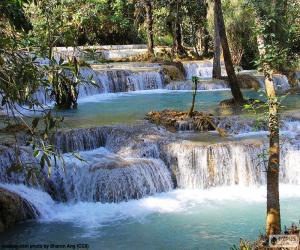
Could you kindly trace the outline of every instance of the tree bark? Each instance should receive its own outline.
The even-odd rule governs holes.
[[[146,12],[146,17],[145,22],[146,20],[147,34],[147,45],[148,53],[152,58],[154,55],[154,47],[153,28],[153,8],[151,0],[143,0],[142,2]]]
[[[219,32],[218,19],[216,7],[216,4],[214,4],[214,51],[213,66],[213,70],[212,74],[213,78],[220,79],[221,77],[221,63],[220,59],[221,55],[221,45]]]
[[[228,77],[229,83],[233,97],[235,103],[238,104],[242,104],[244,103],[244,99],[238,83],[238,81],[232,61],[227,38],[226,33],[225,27],[222,10],[221,0],[215,0],[215,4],[218,20],[219,32],[221,43],[223,49],[223,53],[226,70]]]
[[[279,191],[279,177],[280,155],[279,132],[278,104],[276,96],[273,79],[271,74],[266,73],[265,79],[266,91],[268,96],[269,102],[269,133],[270,131],[269,140],[269,157],[267,173],[267,208],[266,229],[266,233],[268,236],[272,234],[277,234],[281,232],[280,206]]]
[[[280,201],[279,192],[280,149],[279,128],[278,105],[278,100],[277,102],[275,87],[272,75],[272,71],[269,65],[265,63],[263,67],[265,78],[265,87],[269,102],[269,157],[267,171],[267,205],[266,228],[266,235],[268,236],[272,234],[279,234],[281,230]],[[264,37],[260,34],[258,34],[257,37],[258,50],[261,57],[264,57],[266,53]],[[258,14],[256,17],[256,23],[258,26],[261,25],[260,18]]]
[[[181,56],[186,56],[186,53],[185,49],[182,44],[182,37],[181,20],[180,13],[181,1],[176,1],[176,11],[173,26],[173,52],[178,55]],[[172,6],[171,7],[172,9]]]
[[[188,116],[191,117],[193,116],[193,114],[195,106],[195,102],[197,93],[198,83],[198,78],[194,78],[192,79],[195,87],[194,90],[192,97],[192,104],[190,109],[188,113]]]

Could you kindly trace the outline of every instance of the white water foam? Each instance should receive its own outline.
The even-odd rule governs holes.
[[[54,202],[47,193],[27,187],[23,185],[1,184],[0,186],[18,194],[32,203],[41,213],[41,222],[68,222],[80,227],[87,229],[97,228],[112,223],[121,223],[123,220],[130,219],[142,220],[149,215],[158,213],[162,214],[181,213],[199,205],[221,205],[225,202],[230,202],[241,201],[247,203],[262,203],[266,202],[266,186],[254,187],[256,186],[248,187],[240,186],[220,187],[203,190],[197,189],[175,190],[167,193],[163,193],[137,200],[132,200],[128,202],[114,203],[90,203],[84,202],[64,204]],[[280,195],[281,199],[300,198],[299,185],[292,185],[280,184]]]

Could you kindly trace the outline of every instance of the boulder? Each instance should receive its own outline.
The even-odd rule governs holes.
[[[0,232],[5,230],[7,228],[19,222],[23,221],[37,218],[39,215],[39,213],[35,207],[29,202],[21,197],[17,194],[7,190],[3,188],[0,188]]]
[[[258,79],[254,76],[247,74],[239,74],[238,76],[237,74],[238,81],[241,88],[248,89],[259,89],[260,87],[260,83]]]
[[[164,74],[168,80],[167,82],[172,81],[178,81],[183,80],[185,79],[184,75],[181,70],[177,67],[173,65],[163,65],[162,68]]]

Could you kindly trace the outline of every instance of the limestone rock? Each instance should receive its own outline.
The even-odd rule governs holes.
[[[26,200],[20,197],[19,195],[9,191],[3,188],[0,188],[0,232],[11,226],[12,226],[17,223],[23,221],[37,218],[39,215],[39,213],[35,207],[30,203]]]

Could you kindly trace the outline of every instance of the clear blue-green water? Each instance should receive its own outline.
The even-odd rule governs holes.
[[[58,113],[66,118],[67,126],[76,127],[112,124],[124,124],[133,123],[144,119],[146,112],[155,111],[166,109],[187,110],[190,108],[192,99],[192,91],[179,91],[155,90],[153,91],[141,91],[125,93],[121,93],[103,94],[92,96],[79,100],[78,109],[66,112]],[[239,112],[236,110],[221,108],[219,105],[220,101],[231,98],[231,94],[230,90],[220,90],[216,91],[199,91],[196,97],[196,108],[197,110],[210,112],[217,115],[230,115]],[[291,95],[282,103],[289,109],[300,108],[300,100],[299,95]],[[245,97],[250,98],[261,98],[257,92],[252,90],[245,90],[244,93]]]
[[[234,244],[238,244],[240,238],[255,240],[264,229],[265,215],[265,187],[236,187],[221,187],[208,190],[177,190],[167,193],[158,194],[152,197],[115,204],[87,203],[67,204],[51,204],[46,210],[48,215],[39,222],[29,222],[21,224],[1,234],[0,239],[1,244],[75,244],[80,243],[89,244],[89,249],[213,249],[230,249]],[[300,217],[300,203],[299,186],[291,186],[281,185],[281,208],[283,225],[289,225],[293,222],[298,222]],[[43,197],[38,198],[42,201]]]
[[[115,204],[87,203],[65,204],[52,202],[42,194],[33,192],[32,196],[45,213],[38,222],[28,222],[20,224],[0,234],[0,247],[4,244],[89,244],[89,249],[225,249],[230,249],[234,244],[238,244],[240,238],[255,240],[264,229],[266,205],[265,187],[253,187],[243,188],[239,186],[214,188],[209,190],[177,190],[137,200]],[[67,126],[78,127],[109,124],[132,123],[142,120],[147,112],[154,110],[170,109],[187,110],[191,103],[191,92],[187,91],[157,91],[112,94],[93,96],[80,100],[77,110],[60,113],[65,116]],[[282,225],[289,225],[293,222],[298,222],[300,218],[300,199],[299,186],[281,186],[281,197]],[[218,114],[231,114],[237,111],[226,109],[219,109],[219,101],[232,97],[229,90],[221,91],[202,91],[198,93],[196,101],[196,109]],[[296,95],[291,95],[283,103],[289,110],[300,109],[300,98]],[[244,91],[245,96],[255,98],[260,97],[255,91]]]

